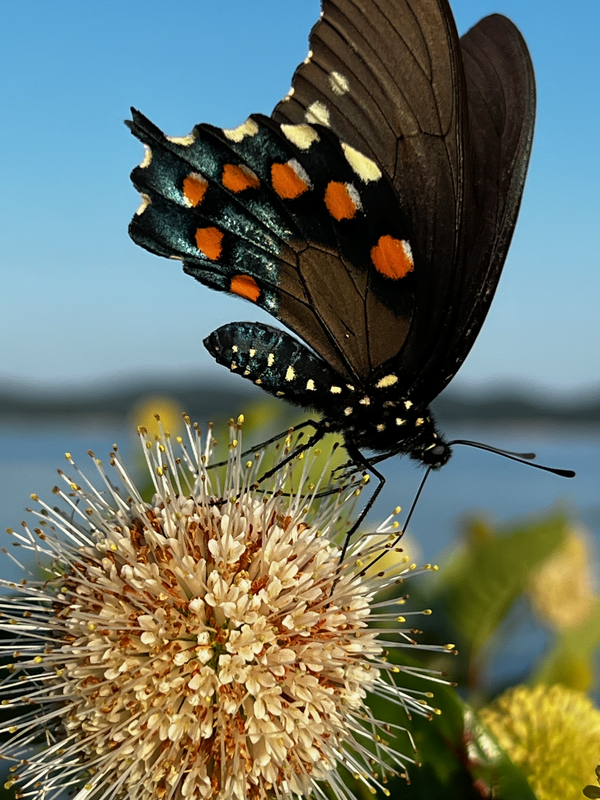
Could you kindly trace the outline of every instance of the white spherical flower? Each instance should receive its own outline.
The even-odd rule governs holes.
[[[152,503],[144,502],[115,450],[110,459],[117,482],[94,457],[102,486],[89,482],[66,454],[74,475],[61,474],[68,488],[54,490],[68,506],[62,511],[39,501],[38,526],[10,532],[20,546],[35,552],[47,578],[4,585],[1,622],[4,652],[14,652],[2,693],[5,710],[15,709],[4,729],[0,754],[13,762],[7,787],[17,783],[19,797],[57,797],[70,789],[77,799],[176,800],[327,797],[326,783],[336,798],[351,798],[338,770],[340,765],[371,787],[383,788],[388,776],[403,773],[412,756],[401,757],[393,738],[405,729],[376,720],[367,703],[368,694],[378,694],[410,712],[430,716],[429,693],[404,690],[391,677],[403,669],[387,662],[385,649],[416,644],[388,602],[374,602],[376,592],[400,582],[404,574],[364,571],[390,542],[391,520],[378,530],[379,536],[352,542],[341,562],[341,545],[357,491],[354,487],[318,498],[324,487],[310,485],[311,456],[285,464],[259,485],[261,456],[243,463],[238,425],[232,425],[227,473],[223,487],[210,467],[212,436],[202,445],[198,430],[187,422],[188,442],[173,446],[168,434],[151,443],[142,430],[143,445],[156,490]]]

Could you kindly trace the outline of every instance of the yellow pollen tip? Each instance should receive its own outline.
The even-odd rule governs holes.
[[[163,469],[161,467],[157,467],[156,471],[159,476],[163,476]]]
[[[398,616],[396,619],[397,622],[402,623],[406,622],[406,618],[405,618],[402,616]]]
[[[445,645],[444,644],[444,649],[450,651],[454,649],[455,649],[455,644],[450,643]]]
[[[430,609],[424,609],[422,613],[427,616],[431,615],[432,614],[432,610]]]
[[[243,414],[241,414],[238,416],[237,423],[239,426],[243,425],[245,418]]]
[[[30,496],[30,497],[32,500],[37,502],[39,499],[37,495],[38,494],[32,493]]]
[[[34,663],[38,664],[42,663],[43,660],[41,656],[37,656],[33,659]]]

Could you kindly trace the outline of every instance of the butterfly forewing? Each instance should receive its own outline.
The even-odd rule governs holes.
[[[439,323],[434,311],[446,302],[454,280],[452,266],[456,261],[467,163],[463,156],[465,103],[464,83],[457,35],[448,3],[426,0],[417,4],[405,2],[337,0],[323,3],[323,15],[311,33],[309,58],[299,66],[292,80],[293,93],[278,104],[273,113],[275,120],[300,122],[321,115],[340,138],[378,162],[393,182],[398,198],[398,207],[406,215],[415,261],[415,282],[422,287],[417,300],[418,314],[429,321],[420,338],[418,352],[433,348]]]

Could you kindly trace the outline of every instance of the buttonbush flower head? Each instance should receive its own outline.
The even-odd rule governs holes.
[[[600,752],[600,712],[583,693],[558,684],[551,686],[539,685],[533,688],[521,686],[509,690],[488,706],[480,710],[479,714],[511,758],[523,770],[538,800],[581,800],[585,786],[595,781],[595,772]]]
[[[375,718],[367,703],[368,695],[380,695],[404,714],[432,715],[431,692],[403,689],[401,672],[419,673],[414,667],[393,665],[386,658],[392,648],[417,647],[407,612],[398,618],[397,600],[375,600],[375,595],[419,571],[409,566],[399,575],[364,573],[379,553],[393,545],[398,529],[392,517],[378,528],[376,540],[357,537],[341,560],[341,547],[357,494],[356,485],[319,497],[325,487],[308,482],[315,453],[281,464],[273,475],[260,483],[262,452],[246,461],[241,454],[241,422],[231,424],[226,477],[210,468],[213,442],[210,433],[205,442],[186,417],[187,439],[174,441],[164,432],[152,442],[141,428],[141,438],[155,492],[151,502],[144,501],[114,447],[108,471],[91,452],[98,478],[89,481],[67,453],[68,474],[59,471],[65,487],[53,489],[64,505],[61,511],[35,496],[37,523],[11,532],[17,545],[35,552],[45,579],[3,584],[6,595],[2,604],[3,651],[12,659],[2,689],[4,709],[13,716],[3,729],[2,755],[13,762],[7,787],[16,785],[19,797],[58,797],[67,789],[77,798],[143,800],[257,799],[308,797],[349,799],[348,774],[375,790],[414,761],[414,748],[404,720],[384,722]],[[450,651],[451,645],[427,648]],[[437,681],[437,673],[422,672]]]

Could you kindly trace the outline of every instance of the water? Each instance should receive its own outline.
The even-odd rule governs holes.
[[[505,522],[560,506],[586,525],[600,547],[600,429],[542,431],[488,427],[484,429],[464,428],[446,431],[448,438],[474,439],[511,450],[536,450],[539,463],[576,470],[575,479],[565,479],[520,465],[492,454],[465,447],[456,447],[452,459],[441,471],[431,474],[412,520],[411,531],[419,544],[421,559],[433,561],[455,538],[461,519],[477,513],[485,514],[491,521]],[[87,453],[90,449],[105,461],[115,441],[127,463],[137,463],[139,445],[130,427],[109,425],[76,426],[40,424],[0,425],[0,529],[19,526],[32,491],[47,499],[52,499],[51,489],[58,481],[57,468],[66,466],[64,452],[69,451],[81,467],[93,474]],[[374,513],[373,519],[385,517],[397,504],[408,510],[423,473],[410,459],[394,457],[380,467],[387,481]]]

